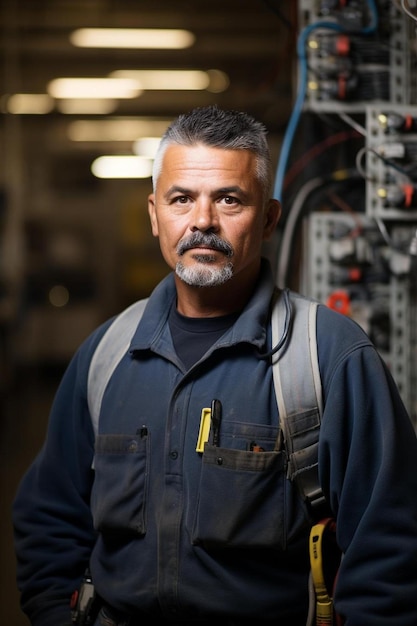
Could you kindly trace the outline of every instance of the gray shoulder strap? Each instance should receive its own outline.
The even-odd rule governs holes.
[[[279,353],[274,362],[274,376],[278,406],[281,415],[290,415],[313,403],[322,412],[321,380],[318,364],[316,333],[316,313],[318,303],[293,293],[289,292],[292,309],[292,322],[290,344],[284,353]],[[279,341],[284,329],[286,310],[282,295],[274,306],[272,320],[272,340],[274,345]],[[285,388],[285,399],[283,392]],[[305,375],[301,376],[302,371]]]
[[[105,333],[99,343],[93,355],[90,365],[88,375],[88,404],[94,431],[97,436],[98,424],[102,399],[104,392],[114,370],[129,347],[133,334],[141,318],[147,302],[147,298],[134,303],[117,316]]]
[[[318,476],[318,442],[323,408],[322,401],[321,381],[318,361],[316,331],[316,315],[318,303],[289,291],[292,308],[292,323],[287,348],[273,359],[273,374],[281,428],[288,457],[288,477],[297,483],[303,498],[314,507],[323,502]],[[272,318],[272,328],[273,346],[277,343],[283,332],[285,323],[285,306],[284,299],[281,294],[274,308]]]

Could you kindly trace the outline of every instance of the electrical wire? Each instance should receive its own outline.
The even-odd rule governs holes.
[[[363,146],[357,153],[355,162],[357,170],[361,177],[365,180],[369,182],[378,182],[374,178],[368,175],[366,169],[362,166],[362,161],[367,152],[372,152],[376,154],[374,150],[371,150]]]
[[[304,184],[300,189],[294,201],[283,231],[278,257],[276,281],[278,286],[282,288],[286,285],[287,279],[289,262],[291,257],[291,253],[293,241],[297,226],[302,212],[306,205],[306,201],[313,192],[329,183],[339,183],[353,176],[357,178],[357,174],[356,170],[343,170],[343,171],[334,172],[329,176],[325,178],[320,176],[311,179]]]
[[[275,346],[269,351],[260,355],[260,358],[264,359],[272,357],[275,354],[285,345],[289,338],[290,332],[292,325],[293,320],[292,315],[293,308],[290,299],[289,292],[290,291],[286,288],[282,290],[282,294],[284,301],[285,310],[285,314],[284,325],[281,337]],[[275,293],[278,295],[278,292]]]
[[[365,127],[364,127],[358,123],[352,118],[348,114],[341,112],[338,113],[339,117],[346,123],[354,129],[359,134],[366,137],[367,132]]]
[[[417,21],[417,16],[413,14],[409,8],[407,7],[406,6],[406,0],[401,0],[401,8],[407,16],[411,18],[412,20]]]
[[[331,135],[322,141],[316,144],[306,152],[304,152],[301,158],[295,162],[287,172],[285,176],[284,185],[284,189],[286,189],[296,176],[316,157],[335,145],[358,137],[358,133],[351,131],[341,131],[341,132]]]
[[[274,187],[274,199],[282,200],[283,183],[291,150],[298,125],[302,113],[307,87],[308,69],[307,65],[306,46],[307,40],[311,32],[316,28],[327,28],[342,31],[342,28],[337,24],[330,22],[317,22],[306,27],[301,33],[297,42],[297,53],[299,61],[299,70],[297,96],[282,143]]]
[[[277,273],[277,285],[282,288],[286,285],[289,261],[291,253],[293,238],[300,215],[304,207],[306,200],[311,193],[322,186],[325,182],[324,177],[316,177],[308,181],[301,187],[293,204],[286,223],[280,245]]]
[[[298,125],[303,109],[307,88],[308,75],[307,56],[306,50],[308,38],[313,30],[320,28],[334,30],[338,32],[347,32],[339,23],[328,21],[320,21],[311,24],[304,28],[299,37],[297,43],[297,54],[299,61],[299,67],[298,86],[296,99],[282,143],[280,158],[278,164],[274,188],[274,197],[281,201],[285,174],[291,150]],[[371,18],[369,26],[362,29],[361,34],[366,35],[375,32],[378,26],[378,13],[375,0],[368,0],[367,4],[371,14]]]
[[[379,22],[379,18],[377,6],[375,0],[368,0],[367,3],[371,16],[370,24],[366,27],[361,30],[361,34],[364,35],[372,34],[377,30]]]
[[[363,168],[362,163],[363,157],[368,153],[372,154],[382,161],[386,165],[404,176],[411,182],[412,182],[408,172],[405,168],[400,166],[392,160],[388,159],[381,154],[376,150],[372,148],[366,147],[362,147],[358,152],[356,156],[356,165],[357,169],[361,176],[363,178],[367,181],[376,183],[377,181],[373,178],[367,175],[366,170]]]
[[[394,248],[393,243],[389,235],[385,225],[383,221],[379,217],[375,217],[374,219],[377,226],[385,242],[390,248]]]

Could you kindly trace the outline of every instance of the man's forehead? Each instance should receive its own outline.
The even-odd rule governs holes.
[[[256,155],[252,152],[248,150],[223,148],[208,146],[204,144],[198,144],[187,146],[175,144],[171,144],[167,148],[164,155],[162,170],[174,171],[199,170],[209,172],[214,169],[222,171],[240,172],[244,169],[247,175],[252,169],[255,174],[256,159]]]

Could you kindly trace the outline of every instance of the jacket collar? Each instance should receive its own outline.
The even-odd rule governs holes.
[[[271,299],[275,288],[270,264],[268,260],[262,259],[260,273],[254,292],[236,322],[225,334],[216,346],[228,346],[243,342],[251,343],[261,351],[266,351],[267,323],[270,315]],[[130,352],[135,352],[139,350],[154,350],[159,352],[173,349],[170,340],[170,334],[167,330],[169,313],[172,306],[175,306],[176,298],[176,291],[173,272],[172,272],[156,286],[149,299],[146,308],[133,336],[130,346]]]

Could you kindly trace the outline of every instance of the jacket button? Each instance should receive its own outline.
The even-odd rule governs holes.
[[[174,451],[170,452],[170,458],[175,460],[176,459],[178,458],[178,453],[175,449]]]

